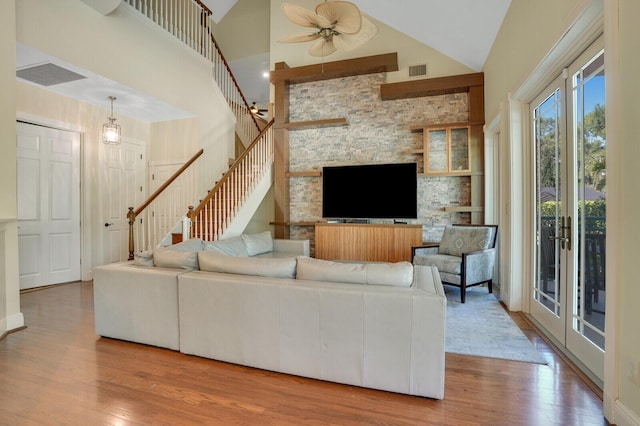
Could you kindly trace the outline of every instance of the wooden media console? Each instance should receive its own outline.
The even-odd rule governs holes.
[[[407,261],[411,262],[412,247],[422,243],[422,225],[406,224],[372,224],[338,223],[316,223],[315,228],[315,255],[317,259],[335,260],[382,261],[392,262]]]

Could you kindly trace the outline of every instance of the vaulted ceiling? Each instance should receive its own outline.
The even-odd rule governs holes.
[[[395,29],[477,71],[481,70],[512,0],[401,0],[397,1],[381,0],[350,0],[366,14]],[[214,20],[219,23],[238,0],[202,0],[214,13]]]

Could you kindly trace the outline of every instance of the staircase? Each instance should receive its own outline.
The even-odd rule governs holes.
[[[236,118],[235,134],[246,149],[196,207],[190,206],[184,226],[173,217],[173,225],[166,224],[169,214],[145,211],[150,205],[169,204],[167,193],[176,192],[176,182],[184,181],[182,174],[191,172],[190,165],[197,157],[168,180],[168,184],[155,193],[137,209],[129,208],[129,259],[133,259],[135,251],[149,250],[167,240],[171,241],[171,233],[180,230],[185,237],[199,237],[206,240],[217,240],[225,233],[236,234],[241,232],[271,185],[271,170],[273,158],[272,120],[263,128],[259,125],[212,33],[211,11],[198,0],[123,0],[124,3],[154,22],[211,62],[213,67],[213,77]],[[187,207],[183,206],[168,206],[173,210]],[[149,225],[162,220],[163,224]],[[146,225],[144,221],[140,215],[146,215]]]

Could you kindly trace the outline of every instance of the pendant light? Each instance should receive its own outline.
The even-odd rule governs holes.
[[[117,98],[113,96],[109,96],[108,99],[110,99],[111,105],[111,114],[108,118],[108,123],[103,124],[102,129],[102,137],[103,143],[108,144],[121,144],[121,125],[115,124],[116,118],[113,117],[113,102]]]

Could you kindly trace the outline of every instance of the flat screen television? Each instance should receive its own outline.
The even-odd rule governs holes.
[[[396,163],[392,164],[378,164],[323,167],[322,176],[322,218],[333,219],[417,219],[417,163]]]

